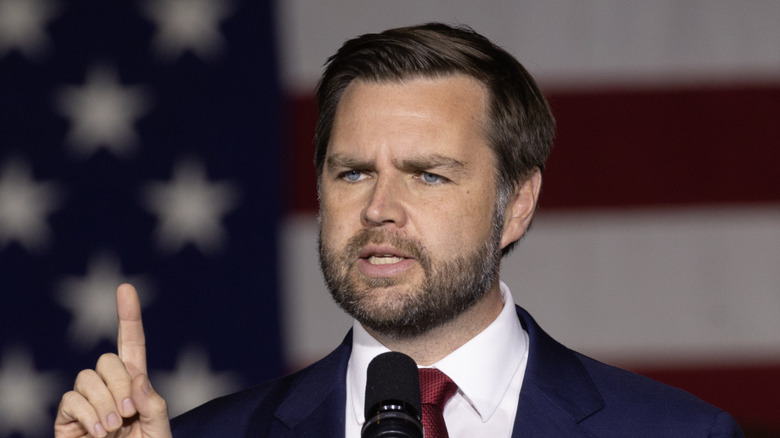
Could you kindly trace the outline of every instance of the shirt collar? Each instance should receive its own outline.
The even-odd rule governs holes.
[[[347,379],[349,380],[347,385],[351,392],[351,398],[355,416],[360,424],[365,423],[365,391],[367,380],[367,369],[369,364],[372,359],[382,353],[390,351],[390,350],[370,335],[356,319],[353,323],[353,343],[352,350],[348,365]]]
[[[453,352],[430,367],[439,369],[450,377],[458,386],[458,391],[478,413],[483,421],[487,421],[496,410],[527,350],[527,341],[516,313],[511,293],[505,283],[499,282],[504,305],[498,317],[483,331]],[[348,377],[355,416],[361,424],[365,421],[364,414],[364,404],[366,381],[366,372],[368,365],[373,357],[390,350],[371,336],[356,320],[353,324],[353,347],[348,367]]]

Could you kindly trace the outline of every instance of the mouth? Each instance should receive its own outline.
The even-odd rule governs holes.
[[[362,249],[359,254],[359,260],[358,267],[363,274],[370,277],[394,277],[402,274],[412,267],[415,263],[415,259],[409,255],[404,253],[396,248],[388,246],[378,246],[370,245]]]
[[[365,260],[373,265],[383,265],[397,263],[404,260],[414,258],[398,249],[388,245],[369,245],[361,249],[358,255],[359,258]]]
[[[369,263],[373,265],[385,265],[397,263],[402,261],[406,259],[406,258],[396,256],[392,255],[380,255],[372,255],[366,258]]]

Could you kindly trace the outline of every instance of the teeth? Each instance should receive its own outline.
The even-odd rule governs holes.
[[[403,260],[403,258],[391,256],[378,256],[374,255],[369,257],[368,260],[371,264],[375,265],[379,265],[390,264],[399,262]]]

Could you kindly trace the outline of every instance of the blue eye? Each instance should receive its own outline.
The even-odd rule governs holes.
[[[441,177],[435,174],[427,172],[422,172],[421,176],[424,181],[428,183],[433,184],[438,183],[442,181]]]
[[[354,182],[360,180],[362,173],[359,171],[355,170],[351,170],[344,173],[343,177],[348,181]]]

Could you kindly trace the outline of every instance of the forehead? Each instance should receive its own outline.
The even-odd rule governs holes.
[[[336,112],[327,154],[335,153],[335,149],[352,148],[389,141],[396,147],[407,146],[417,148],[446,144],[452,145],[469,144],[473,146],[486,145],[484,131],[487,103],[487,94],[483,85],[470,77],[457,75],[441,78],[420,78],[396,82],[371,82],[355,80],[345,89]]]

